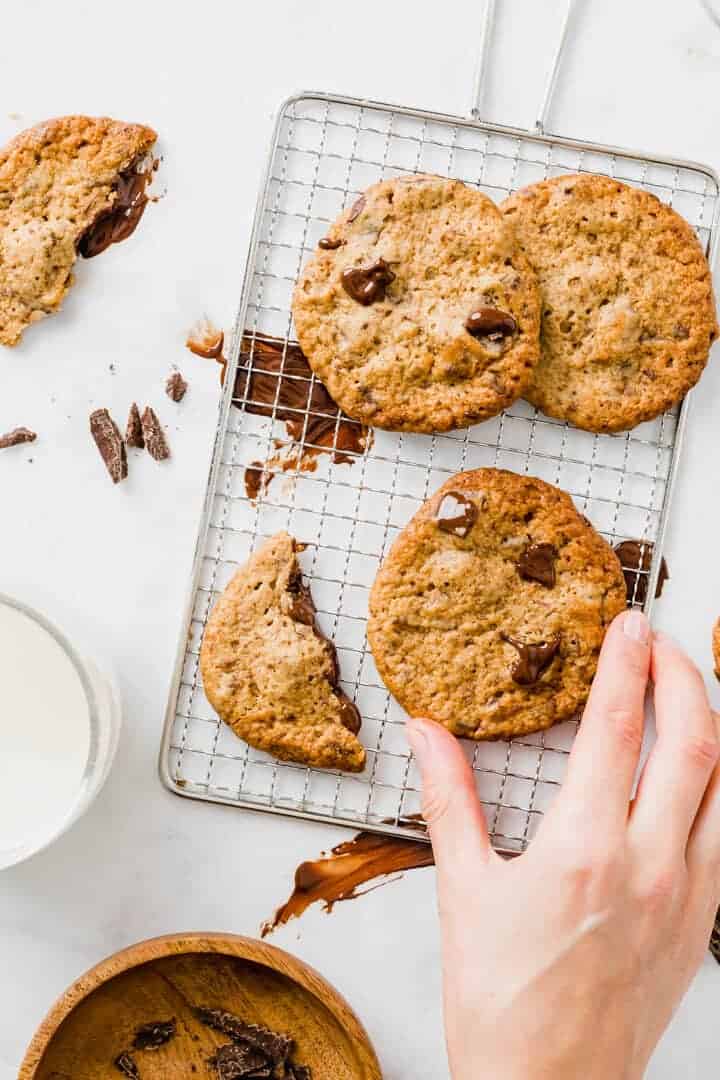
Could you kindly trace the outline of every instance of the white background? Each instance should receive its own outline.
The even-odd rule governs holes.
[[[340,840],[341,830],[180,800],[162,789],[156,775],[157,748],[214,431],[218,390],[215,366],[185,353],[186,328],[203,312],[227,327],[238,302],[251,218],[275,110],[283,97],[301,88],[325,89],[455,113],[468,112],[477,51],[480,5],[474,0],[443,0],[443,4],[275,0],[255,4],[210,0],[197,4],[128,0],[109,9],[90,0],[26,0],[5,12],[0,43],[1,138],[50,116],[80,111],[151,123],[160,132],[168,197],[150,208],[134,239],[78,267],[78,281],[61,314],[31,329],[18,349],[0,351],[0,431],[25,423],[39,432],[38,443],[0,454],[0,588],[46,611],[115,672],[124,700],[126,725],[110,782],[87,817],[49,851],[0,877],[0,1079],[13,1078],[25,1045],[50,1003],[84,968],[130,942],[162,932],[207,929],[253,933],[288,892],[295,864]],[[551,126],[563,133],[697,159],[719,167],[720,34],[696,0],[586,0],[560,80]],[[389,1080],[441,1080],[448,1075],[442,1043],[433,871],[423,869],[327,916],[316,910],[276,935],[276,941],[313,963],[350,999],[369,1029]],[[657,608],[657,623],[683,641],[711,680],[710,629],[720,607],[717,418],[720,405],[720,365],[716,359],[696,396],[667,548],[671,580]],[[531,124],[563,0],[498,0],[500,21],[493,49],[486,114],[492,119]],[[715,1076],[720,1058],[720,969],[709,959],[649,1070],[651,1079]],[[174,460],[161,466],[144,457],[132,460],[130,481],[113,489],[87,434],[87,414],[102,405],[123,419],[132,400],[153,403],[168,427]],[[172,364],[180,365],[192,387],[179,407],[163,397],[163,381]]]

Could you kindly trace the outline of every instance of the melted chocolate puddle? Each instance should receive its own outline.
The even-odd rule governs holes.
[[[299,917],[314,903],[322,903],[326,912],[330,913],[336,903],[353,899],[389,881],[377,881],[367,889],[359,891],[360,887],[379,878],[388,878],[408,870],[435,865],[431,846],[415,839],[360,832],[355,837],[336,846],[330,854],[317,860],[300,863],[295,873],[294,888],[289,898],[261,928],[261,934],[264,938],[291,919]]]

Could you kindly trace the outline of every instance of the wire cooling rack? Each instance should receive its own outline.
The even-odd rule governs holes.
[[[314,472],[278,461],[276,441],[286,437],[276,395],[270,417],[253,412],[251,376],[259,342],[270,336],[284,353],[295,344],[290,309],[293,282],[329,225],[364,188],[382,178],[419,171],[454,177],[479,188],[497,201],[528,183],[567,172],[603,173],[650,190],[685,216],[697,231],[704,248],[713,254],[720,201],[717,177],[705,167],[454,117],[309,92],[284,103],[274,133],[266,179],[260,197],[221,409],[187,616],[169,702],[161,756],[162,779],[173,791],[188,796],[405,835],[421,830],[419,780],[403,731],[404,712],[384,688],[366,642],[368,592],[389,546],[423,501],[455,471],[493,465],[542,478],[569,491],[579,509],[614,546],[628,538],[654,545],[652,564],[629,577],[634,604],[650,609],[660,568],[663,534],[685,421],[686,405],[620,436],[593,435],[549,419],[521,400],[497,418],[465,430],[428,436],[375,431],[362,452],[348,453],[340,465],[321,453]],[[208,613],[238,567],[268,537],[284,528],[307,546],[299,557],[318,610],[318,624],[338,649],[342,686],[362,713],[361,738],[367,749],[367,769],[357,777],[282,763],[246,745],[219,721],[204,695],[199,668],[199,651]],[[466,745],[496,847],[508,851],[523,850],[562,780],[576,725],[574,721],[518,740]],[[245,490],[245,469],[259,462],[274,477],[253,501]],[[305,450],[310,415],[298,408]],[[242,347],[241,378],[235,379]]]

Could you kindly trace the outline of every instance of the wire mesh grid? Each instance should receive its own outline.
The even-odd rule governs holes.
[[[174,791],[196,797],[397,833],[421,832],[418,776],[403,733],[403,711],[384,687],[366,643],[368,590],[395,537],[428,495],[456,471],[493,465],[539,477],[569,491],[579,509],[614,546],[627,538],[647,542],[648,561],[630,578],[634,603],[649,606],[661,556],[661,541],[683,421],[682,408],[620,436],[594,435],[551,420],[521,400],[499,417],[465,430],[428,436],[375,431],[360,451],[313,456],[311,394],[297,410],[300,451],[285,461],[277,453],[291,409],[279,416],[280,380],[314,381],[281,369],[273,402],[260,416],[253,395],[253,365],[262,342],[271,340],[284,361],[295,345],[290,310],[293,282],[330,223],[373,181],[410,172],[428,172],[462,179],[497,200],[531,182],[567,172],[600,172],[648,189],[687,217],[708,251],[718,210],[718,185],[713,173],[699,166],[646,158],[558,138],[510,131],[475,122],[311,93],[286,102],[278,119],[266,183],[261,194],[218,432],[204,518],[199,538],[189,615],[169,704],[161,764],[164,780]],[[269,536],[283,528],[307,546],[300,559],[318,611],[318,625],[337,647],[343,688],[361,711],[368,766],[354,777],[277,761],[241,741],[218,719],[202,691],[198,654],[209,610],[238,567]],[[508,741],[466,745],[496,847],[512,852],[524,849],[561,781],[576,727],[575,720],[539,734]],[[265,481],[253,499],[245,486],[247,467],[265,469]],[[342,415],[338,411],[334,434],[337,440]]]

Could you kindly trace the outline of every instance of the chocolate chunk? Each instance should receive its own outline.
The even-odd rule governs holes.
[[[156,414],[151,407],[146,406],[142,413],[141,420],[142,431],[146,449],[152,458],[157,461],[167,460],[171,456],[169,447],[167,443],[164,431]]]
[[[176,1035],[176,1023],[174,1018],[166,1021],[155,1021],[144,1024],[137,1028],[131,1047],[136,1050],[154,1050],[166,1044]]]
[[[465,329],[473,336],[477,338],[486,338],[491,341],[500,341],[517,331],[517,323],[513,316],[494,307],[484,306],[472,312],[465,321]]]
[[[340,239],[332,239],[329,237],[324,237],[319,240],[318,247],[324,250],[335,250],[344,244],[344,241]]]
[[[367,306],[385,298],[386,288],[395,279],[395,275],[383,258],[379,258],[376,262],[367,267],[350,268],[343,271],[341,279],[343,288],[350,297],[362,305]]]
[[[366,199],[364,195],[361,195],[354,203],[348,215],[348,222],[352,222],[357,218],[364,208],[366,204]]]
[[[207,318],[203,318],[192,327],[186,341],[187,348],[196,355],[209,359],[219,359],[222,353],[224,344],[224,333],[216,328]]]
[[[550,665],[558,650],[560,643],[560,636],[556,634],[551,640],[535,643],[522,642],[505,634],[501,634],[502,639],[514,647],[518,653],[518,659],[515,663],[511,672],[513,680],[520,686],[530,686],[536,683],[543,671]]]
[[[138,1067],[131,1054],[125,1050],[120,1053],[115,1059],[113,1063],[116,1069],[122,1074],[132,1080],[139,1080],[140,1075]]]
[[[216,1053],[210,1062],[214,1067],[220,1080],[242,1080],[249,1077],[258,1078],[270,1077],[272,1073],[272,1064],[266,1055],[254,1047],[248,1044],[238,1045],[233,1042],[219,1047]]]
[[[628,604],[635,603],[642,606],[646,602],[650,568],[652,564],[654,545],[651,541],[626,540],[618,544],[614,549],[620,561],[625,581]],[[655,599],[660,598],[665,582],[671,577],[664,556],[661,561],[655,592]]]
[[[293,1041],[288,1037],[257,1025],[246,1023],[238,1017],[222,1009],[210,1009],[202,1007],[195,1010],[199,1019],[210,1028],[228,1036],[237,1044],[247,1044],[265,1054],[275,1066],[284,1065],[293,1047]]]
[[[299,568],[289,576],[288,591],[293,599],[288,613],[293,620],[309,626],[314,626],[315,614],[315,608],[310,589],[303,582]]]
[[[448,492],[442,499],[436,511],[435,517],[438,527],[443,531],[462,538],[467,537],[477,519],[478,511],[475,502],[458,492]]]
[[[126,450],[119,429],[111,417],[107,409],[97,409],[90,415],[90,431],[112,480],[116,484],[127,477],[128,473]]]
[[[340,721],[344,727],[354,735],[358,735],[362,723],[360,714],[355,704],[340,690],[336,690],[336,694],[340,701]]]
[[[165,386],[167,395],[175,402],[181,402],[185,395],[188,387],[187,382],[179,371],[175,371],[167,378]]]
[[[120,173],[115,186],[115,199],[111,208],[100,213],[93,223],[85,230],[77,245],[79,253],[87,259],[99,254],[112,244],[127,239],[135,230],[143,214],[149,200],[145,190],[152,178],[152,170],[140,171],[140,161],[136,161],[126,170]]]
[[[137,404],[133,402],[130,408],[126,429],[125,440],[126,447],[144,449],[145,445],[140,414]]]
[[[558,552],[554,545],[547,543],[528,544],[516,564],[520,577],[526,580],[536,581],[548,588],[553,588],[556,581],[555,562],[558,557]]]
[[[37,437],[36,433],[25,427],[18,427],[0,437],[0,449],[3,449],[35,441]]]

